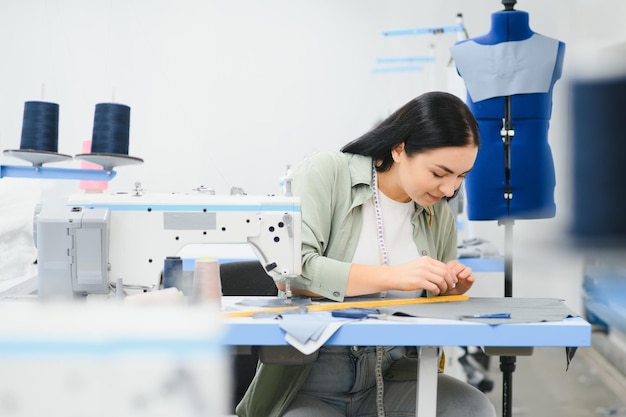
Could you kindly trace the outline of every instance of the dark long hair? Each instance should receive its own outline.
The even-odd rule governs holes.
[[[404,144],[404,149],[408,156],[425,151],[443,147],[461,147],[471,145],[480,146],[480,140],[477,121],[466,104],[460,99],[452,94],[444,92],[428,92],[413,99],[400,108],[367,133],[347,144],[341,150],[342,152],[358,154],[372,157],[376,160],[381,160],[382,164],[376,170],[383,172],[389,170],[394,162],[391,152],[397,145]]]

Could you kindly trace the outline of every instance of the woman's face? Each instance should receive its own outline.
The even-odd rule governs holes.
[[[473,145],[461,147],[443,147],[408,156],[404,149],[404,145],[399,145],[392,152],[397,171],[398,190],[405,194],[407,202],[409,198],[421,206],[430,206],[445,197],[452,197],[456,189],[460,187],[465,175],[472,169],[479,149]]]

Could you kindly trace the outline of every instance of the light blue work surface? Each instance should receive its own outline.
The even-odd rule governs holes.
[[[559,321],[494,325],[464,321],[420,318],[410,322],[372,319],[360,320],[346,322],[325,344],[329,345],[397,345],[420,346],[472,346],[495,347],[585,347],[591,345],[591,325],[579,316]],[[279,326],[279,320],[268,318],[228,318],[223,340],[226,345],[286,345],[285,333]]]
[[[458,260],[463,264],[467,266],[472,268],[473,272],[504,272],[504,258],[459,258]]]
[[[348,321],[329,338],[325,345],[364,346],[383,345],[417,346],[419,353],[416,371],[419,382],[416,391],[416,416],[425,417],[436,417],[436,410],[438,362],[438,346],[455,346],[508,347],[583,347],[591,345],[591,325],[578,316],[558,321],[503,324],[494,325],[458,320],[416,318],[410,322],[372,319]],[[243,317],[244,318],[227,318],[223,340],[224,345],[239,346],[276,346],[289,344],[285,341],[285,333],[280,327],[280,319]],[[223,297],[223,306],[234,306],[239,297]]]

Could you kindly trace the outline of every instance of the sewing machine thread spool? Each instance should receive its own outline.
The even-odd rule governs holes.
[[[183,263],[181,257],[166,257],[164,262],[163,283],[163,288],[169,288],[173,287],[183,291],[182,285],[183,273]]]
[[[74,158],[85,160],[101,166],[107,171],[111,170],[116,166],[143,163],[143,159],[134,157],[128,155],[129,145],[130,117],[130,107],[124,104],[112,103],[97,103],[95,109],[93,131],[91,145],[91,153],[79,154]]]
[[[31,163],[36,167],[40,167],[43,163],[55,162],[63,160],[71,159],[71,156],[58,153],[58,135],[59,113],[59,105],[55,103],[40,101],[27,101],[24,105],[23,122],[21,135],[20,150],[4,150],[3,154],[19,158]]]
[[[20,150],[32,150],[52,152],[57,152],[58,146],[59,104],[40,101],[28,101],[24,103],[23,123],[22,128]]]
[[[92,143],[91,148],[91,153],[103,153],[128,155],[129,143],[130,115],[130,107],[126,105],[115,103],[98,103],[95,108]]]
[[[212,303],[219,306],[221,305],[222,290],[219,264],[218,260],[211,258],[200,258],[195,261],[193,284],[193,290],[192,301],[195,303]]]

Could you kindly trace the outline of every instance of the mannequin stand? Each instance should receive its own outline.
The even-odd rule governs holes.
[[[510,215],[509,206],[513,196],[510,183],[511,163],[511,142],[515,134],[511,121],[511,103],[510,96],[506,96],[504,104],[504,113],[503,126],[501,133],[504,149],[505,187],[504,197],[507,203],[507,211]],[[505,249],[504,272],[504,297],[512,297],[513,289],[513,230],[514,220],[509,217],[497,223],[505,226],[505,240],[504,245]],[[502,396],[502,417],[512,417],[512,379],[516,366],[516,356],[500,356],[500,369],[503,375]]]
[[[512,393],[513,373],[516,368],[516,356],[500,356],[500,368],[503,377],[502,386],[502,417],[512,417]],[[498,223],[505,226],[505,249],[504,272],[504,281],[505,297],[512,297],[512,265],[513,261],[512,254],[513,230],[514,220],[508,219]]]

